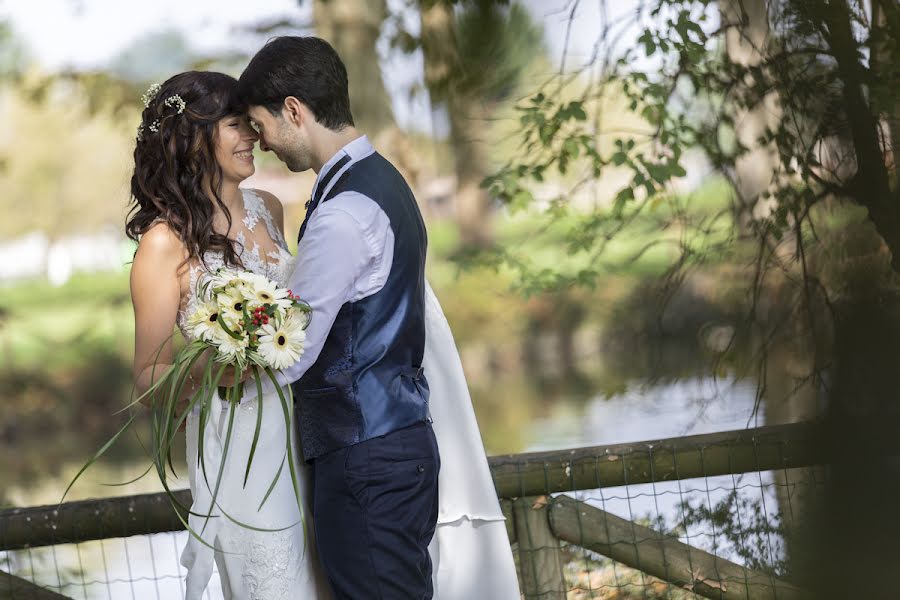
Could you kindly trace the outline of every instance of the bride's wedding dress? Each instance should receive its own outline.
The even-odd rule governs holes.
[[[277,394],[265,394],[260,400],[252,389],[235,409],[230,440],[223,466],[222,461],[231,409],[223,402],[220,410],[212,410],[202,436],[202,466],[199,459],[199,417],[196,412],[187,419],[187,461],[193,501],[189,523],[196,535],[190,535],[180,561],[187,568],[186,599],[201,599],[216,563],[226,600],[326,600],[332,598],[316,556],[314,535],[328,535],[327,531],[314,532],[305,464],[300,460],[293,426],[287,432],[282,404]],[[426,341],[423,365],[429,383],[431,416],[441,456],[438,526],[431,547],[435,600],[518,600],[520,596],[512,555],[455,343],[437,298],[426,283]],[[287,280],[293,260],[264,203],[252,190],[244,190],[244,231],[238,234],[244,268],[280,282]],[[290,433],[299,495],[304,499],[303,516],[299,510],[285,450]],[[245,485],[246,464],[261,409],[262,429]],[[269,237],[277,249],[264,255],[254,239]],[[208,253],[205,266],[212,271],[223,263],[221,255]],[[214,506],[212,500],[221,465],[222,475]],[[198,266],[191,273],[192,284],[202,272]],[[187,297],[179,324],[192,299]]]

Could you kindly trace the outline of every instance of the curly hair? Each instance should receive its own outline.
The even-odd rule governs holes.
[[[223,172],[215,157],[219,120],[230,116],[244,114],[246,110],[237,93],[237,80],[226,74],[214,72],[190,71],[173,76],[145,96],[145,105],[134,153],[134,170],[131,179],[131,202],[125,228],[127,236],[136,241],[157,221],[164,221],[181,240],[187,249],[188,258],[203,261],[207,251],[222,252],[226,264],[241,266],[236,242],[212,230],[216,204],[224,214],[230,228],[233,218],[220,197]]]

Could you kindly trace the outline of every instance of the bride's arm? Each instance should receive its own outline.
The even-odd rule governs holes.
[[[137,395],[142,396],[158,380],[173,363],[174,355],[172,339],[181,300],[181,278],[186,252],[180,239],[164,224],[157,224],[142,236],[132,265],[131,276],[131,292],[135,318],[135,345],[133,373]],[[210,350],[194,364],[192,380],[185,385],[182,396],[184,402],[198,387],[207,362],[212,359]],[[232,367],[227,367],[219,383],[224,386],[231,386],[237,379],[246,380],[253,374],[249,369],[237,375]],[[144,398],[142,403],[149,405],[152,399]]]
[[[135,346],[133,372],[137,394],[142,396],[173,362],[172,337],[180,304],[181,292],[178,273],[185,256],[183,244],[173,232],[163,224],[157,224],[143,235],[134,258],[131,273],[131,293],[135,319]],[[149,398],[143,402],[149,405]]]

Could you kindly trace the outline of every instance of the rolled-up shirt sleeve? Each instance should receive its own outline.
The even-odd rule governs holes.
[[[324,205],[318,209],[298,247],[298,256],[293,272],[288,279],[287,288],[312,306],[312,316],[306,332],[305,350],[297,363],[275,374],[280,385],[287,386],[301,378],[318,357],[339,311],[345,303],[354,299],[358,280],[371,270],[371,266],[377,259],[372,250],[371,240],[367,239],[367,227],[352,214],[340,208],[339,195],[327,204],[331,204],[327,211]],[[269,383],[267,391],[275,389]]]

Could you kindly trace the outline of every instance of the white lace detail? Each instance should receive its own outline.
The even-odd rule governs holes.
[[[284,283],[289,273],[289,269],[293,257],[288,250],[285,240],[273,219],[262,198],[251,189],[242,189],[245,217],[241,220],[247,231],[240,231],[235,235],[236,249],[245,269],[251,272],[265,276],[278,283]],[[216,251],[210,251],[204,254],[204,261],[191,267],[189,275],[189,289],[182,303],[177,319],[177,323],[185,338],[190,339],[185,327],[185,319],[196,300],[195,289],[201,274],[214,272],[225,265],[223,253]],[[247,248],[247,233],[253,233],[260,220],[265,223],[268,236],[277,248],[264,254],[258,242],[253,241],[251,248]]]
[[[248,230],[253,230],[255,227],[259,219],[259,215],[255,212],[251,212],[245,201],[245,206],[247,209],[243,222],[245,226]]]
[[[244,563],[242,578],[249,600],[292,600],[297,580],[303,573],[301,564],[302,548],[295,548],[294,539],[296,535],[291,529],[275,532],[261,532],[239,527],[229,528],[227,534],[219,536],[227,538],[227,547],[243,549]]]
[[[248,230],[252,230],[261,218],[266,225],[267,231],[271,239],[280,247],[286,248],[286,244],[281,231],[275,224],[271,214],[267,208],[263,199],[253,190],[244,190],[245,211],[247,215],[244,222]]]

